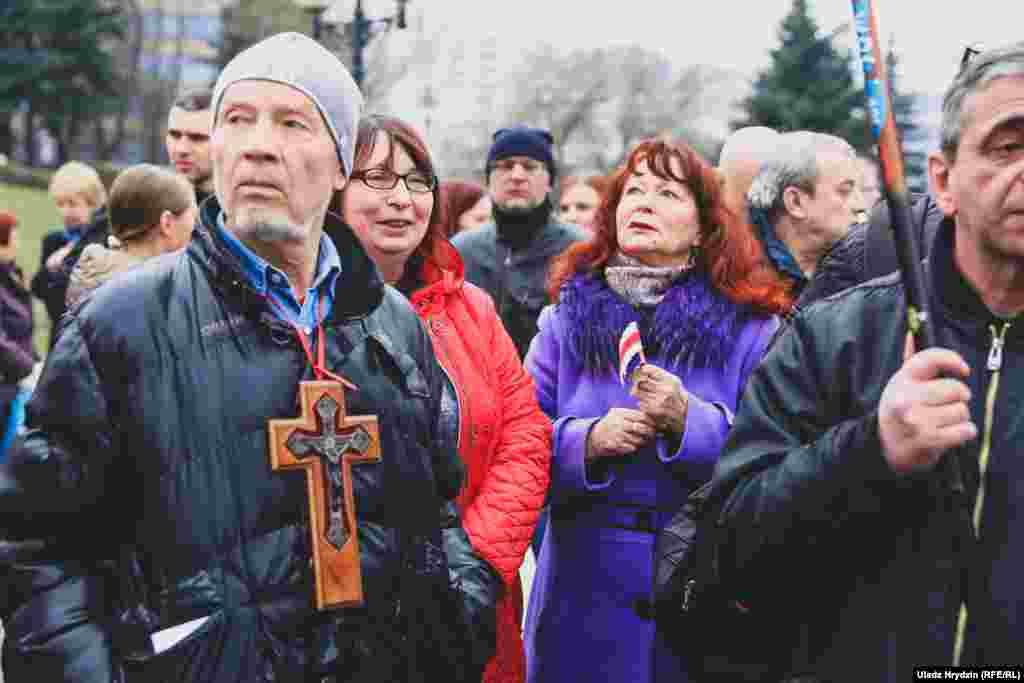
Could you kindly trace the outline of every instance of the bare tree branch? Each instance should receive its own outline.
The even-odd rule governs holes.
[[[660,53],[638,47],[601,48],[564,54],[549,45],[542,45],[525,57],[524,65],[514,79],[508,112],[512,120],[546,126],[554,133],[560,161],[569,173],[579,166],[594,170],[607,170],[619,162],[633,145],[643,138],[667,133],[691,135],[695,121],[712,105],[712,86],[723,74],[707,66],[697,65],[678,70]]]

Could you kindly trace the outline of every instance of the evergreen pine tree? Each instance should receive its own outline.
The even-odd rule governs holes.
[[[59,162],[67,158],[68,150],[86,124],[112,109],[116,103],[118,75],[111,49],[112,41],[122,40],[126,33],[126,19],[119,5],[103,0],[66,0],[62,2],[41,2],[30,0],[13,0],[0,14],[0,39],[12,58],[0,60],[0,110],[12,111],[26,100],[34,111],[41,112],[43,122],[57,140]]]
[[[743,103],[746,119],[736,123],[737,126],[757,125],[770,127],[780,131],[811,130],[840,136],[860,151],[870,150],[872,142],[864,109],[863,93],[854,80],[850,54],[838,52],[832,43],[833,35],[819,36],[817,22],[809,15],[807,0],[794,0],[792,8],[780,25],[779,35],[780,46],[771,52],[771,66],[758,75],[751,94]]]
[[[291,0],[234,0],[223,4],[221,9],[222,33],[221,38],[213,43],[218,52],[212,61],[218,68],[218,72],[241,51],[271,35],[281,32],[290,31],[309,33],[312,25],[311,17],[303,11]]]

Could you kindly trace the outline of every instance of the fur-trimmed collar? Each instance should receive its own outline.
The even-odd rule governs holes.
[[[594,372],[617,371],[619,339],[627,323],[636,321],[639,325],[646,354],[650,357],[658,356],[673,367],[723,367],[730,356],[741,326],[754,314],[749,307],[736,305],[711,286],[704,271],[697,268],[686,273],[669,289],[661,303],[652,309],[637,309],[627,303],[609,288],[602,273],[577,274],[562,286],[558,305],[566,317],[569,347],[578,350],[586,370]]]

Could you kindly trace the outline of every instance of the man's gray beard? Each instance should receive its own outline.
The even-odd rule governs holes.
[[[192,184],[197,190],[208,191],[213,189],[212,178],[212,172],[192,180]]]
[[[303,229],[294,225],[262,221],[236,227],[236,234],[250,240],[262,242],[302,242],[305,237]]]

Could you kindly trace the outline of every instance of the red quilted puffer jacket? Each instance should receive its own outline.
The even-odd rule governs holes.
[[[523,597],[518,573],[540,513],[548,487],[551,446],[551,423],[538,406],[533,381],[524,369],[512,341],[501,322],[489,294],[464,280],[462,262],[455,249],[445,242],[434,249],[443,254],[445,266],[439,267],[432,261],[423,266],[420,277],[427,283],[410,298],[428,328],[439,361],[457,389],[460,414],[460,453],[467,468],[466,484],[458,499],[465,528],[475,549],[500,573],[508,589],[498,606],[496,655],[485,670],[484,683],[522,683],[525,679],[525,659],[520,629]]]

